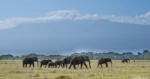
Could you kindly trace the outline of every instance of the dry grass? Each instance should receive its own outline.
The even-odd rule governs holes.
[[[109,67],[107,68],[103,66],[103,68],[97,68],[97,62],[96,60],[92,60],[91,65],[92,63],[92,69],[86,69],[84,66],[82,70],[79,68],[75,70],[72,68],[71,70],[64,68],[41,68],[37,67],[33,68],[22,68],[22,62],[17,60],[9,61],[3,60],[5,61],[0,61],[0,79],[150,79],[150,61],[146,60],[138,60],[135,62],[131,61],[131,63],[127,64],[123,64],[119,61],[113,60],[113,67]]]

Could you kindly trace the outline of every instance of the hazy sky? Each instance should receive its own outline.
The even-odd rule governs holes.
[[[4,54],[8,53],[20,55],[21,54],[32,53],[57,54],[70,54],[74,52],[90,51],[99,52],[107,51],[124,52],[132,51],[134,52],[141,51],[145,49],[150,49],[150,9],[149,0],[81,0],[40,0],[1,0],[0,5],[0,54]]]

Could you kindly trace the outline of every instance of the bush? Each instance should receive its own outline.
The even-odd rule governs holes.
[[[54,79],[71,79],[71,77],[67,76],[60,76],[56,78]]]

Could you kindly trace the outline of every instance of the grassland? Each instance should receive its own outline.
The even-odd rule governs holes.
[[[92,68],[90,69],[86,69],[85,67],[82,69],[79,68],[75,70],[72,68],[71,70],[64,68],[40,68],[36,66],[35,68],[22,68],[22,62],[18,60],[1,60],[0,63],[0,79],[150,79],[150,61],[146,60],[136,60],[135,62],[131,61],[131,63],[127,64],[123,64],[118,60],[113,60],[113,67],[111,67],[105,68],[107,67],[99,68],[95,67],[97,66],[97,60],[92,60],[91,62]]]

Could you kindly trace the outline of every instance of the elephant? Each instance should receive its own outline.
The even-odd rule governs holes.
[[[128,58],[124,59],[120,62],[124,63],[127,62],[125,63],[130,63],[130,59]]]
[[[29,68],[30,67],[31,67],[32,64],[34,68],[34,62],[37,62],[37,67],[38,65],[38,58],[36,57],[25,57],[23,60],[23,67],[27,67],[27,64],[30,64]]]
[[[85,62],[86,61],[84,57],[85,56],[77,56],[73,57],[70,64],[69,69],[71,69],[72,64],[75,70],[76,68],[75,64],[76,65],[80,65],[78,64],[82,65],[80,66],[81,70],[82,68],[83,63],[87,69],[88,69],[88,68]]]
[[[56,67],[56,63],[55,62],[52,62],[48,63],[48,65],[49,69],[51,67]]]
[[[112,66],[112,60],[109,58],[100,58],[102,59],[98,60],[98,65],[97,66],[98,68],[100,64],[102,68],[102,64],[105,64],[107,68],[108,66],[108,64],[106,63],[111,62],[111,68]]]
[[[69,56],[63,59],[63,68],[65,65],[67,69],[68,63],[69,65],[71,61],[73,57],[73,56]]]
[[[60,66],[63,67],[63,61],[61,60],[57,60],[55,63],[57,68],[57,64],[59,68]]]
[[[51,62],[53,61],[51,60],[47,59],[49,60],[42,60],[40,63],[40,67],[42,67],[42,65],[45,65],[45,69],[50,61]]]
[[[32,64],[33,68],[34,67],[34,63],[35,59],[31,57],[25,57],[23,60],[23,67],[27,67],[27,65],[28,63],[30,68]]]

